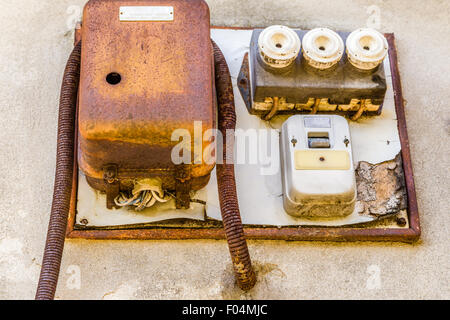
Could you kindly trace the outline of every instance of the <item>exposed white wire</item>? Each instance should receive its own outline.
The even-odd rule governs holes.
[[[117,206],[123,207],[132,205],[136,207],[134,211],[141,211],[156,204],[157,202],[164,203],[170,200],[171,196],[163,191],[159,191],[151,190],[151,187],[132,194],[131,196],[127,196],[127,193],[121,192],[114,200]]]

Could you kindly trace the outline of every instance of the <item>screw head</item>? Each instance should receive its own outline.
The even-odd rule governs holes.
[[[349,141],[346,137],[344,140],[345,147],[346,146],[347,147],[349,143]]]
[[[405,218],[401,217],[398,217],[396,220],[397,225],[401,226],[405,226],[407,222]]]
[[[291,141],[291,143],[293,144],[294,148],[297,143],[298,142],[297,139],[293,138]]]

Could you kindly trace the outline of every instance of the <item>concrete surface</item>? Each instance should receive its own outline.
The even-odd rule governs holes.
[[[440,1],[365,1],[361,0],[345,1],[228,0],[210,1],[212,22],[217,25],[242,26],[263,26],[278,23],[305,28],[324,26],[348,31],[375,21],[373,13],[379,12],[380,30],[396,33],[400,69],[406,103],[406,113],[423,233],[422,240],[414,245],[394,243],[310,243],[263,241],[251,241],[249,247],[259,274],[259,282],[251,292],[243,294],[235,288],[226,243],[222,241],[70,241],[66,245],[57,295],[59,299],[100,299],[104,298],[147,299],[225,298],[350,299],[387,298],[450,299],[449,227],[450,221],[449,191],[450,93],[449,60],[450,44],[449,31],[450,1]],[[38,278],[50,209],[54,175],[58,96],[64,65],[72,46],[72,28],[84,0],[3,1],[0,15],[0,151],[0,299],[33,299]]]

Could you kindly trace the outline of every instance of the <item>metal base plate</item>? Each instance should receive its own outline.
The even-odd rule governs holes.
[[[247,238],[252,239],[308,240],[357,241],[361,240],[400,241],[410,242],[417,240],[420,234],[420,230],[409,149],[399,75],[397,67],[396,54],[393,34],[386,34],[390,47],[389,54],[391,65],[392,80],[394,92],[395,108],[397,116],[402,158],[408,199],[407,211],[403,217],[406,221],[405,225],[396,227],[396,221],[389,221],[389,219],[381,223],[342,227],[305,227],[293,226],[280,227],[246,226],[245,231]],[[180,227],[180,221],[173,221],[144,225],[134,225],[99,228],[84,228],[76,225],[78,170],[76,162],[74,168],[74,182],[67,234],[67,238],[108,239],[224,239],[225,235],[220,222],[216,221],[208,221],[194,224],[186,223]],[[77,41],[81,35],[76,34]]]

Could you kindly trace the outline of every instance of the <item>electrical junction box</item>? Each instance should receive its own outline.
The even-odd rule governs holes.
[[[349,216],[354,210],[356,198],[356,183],[352,155],[351,140],[348,122],[344,117],[336,115],[296,115],[287,119],[281,129],[281,145],[282,177],[284,200],[284,207],[287,213],[294,216],[327,217]]]
[[[207,184],[215,164],[201,160],[187,164],[179,164],[172,162],[172,150],[179,142],[170,138],[176,129],[182,128],[194,137],[194,121],[201,122],[200,137],[208,130],[216,128],[216,104],[212,44],[210,38],[210,20],[208,7],[203,0],[165,0],[125,1],[91,0],[85,6],[83,15],[80,83],[79,88],[78,137],[79,144],[78,163],[90,186],[107,194],[107,208],[117,207],[119,195],[147,193],[152,196],[142,203],[142,208],[157,201],[166,201],[166,190],[176,195],[177,207],[189,208],[190,190],[200,190]],[[136,201],[122,197],[120,205]],[[208,143],[200,140],[191,143],[202,144],[203,149]],[[190,159],[197,159],[193,151]]]

